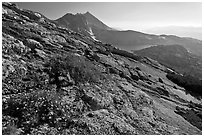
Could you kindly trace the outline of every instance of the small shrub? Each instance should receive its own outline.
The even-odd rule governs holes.
[[[59,88],[60,84],[59,76],[65,76],[69,73],[72,79],[74,79],[74,80],[76,84],[89,82],[94,83],[99,82],[102,76],[101,72],[96,68],[98,67],[86,58],[82,56],[78,56],[70,53],[70,54],[65,57],[59,56],[55,56],[50,59],[45,65],[45,66],[47,69],[47,71],[51,79],[53,78],[54,80],[54,82],[52,83],[56,84]]]

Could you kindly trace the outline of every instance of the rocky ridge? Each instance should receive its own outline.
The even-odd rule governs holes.
[[[178,93],[186,91],[165,77],[169,69],[155,61],[149,58],[135,55],[126,51],[121,50],[110,45],[95,41],[91,38],[75,32],[67,28],[60,27],[46,19],[43,15],[32,11],[20,9],[14,4],[8,3],[2,3],[2,128],[3,134],[67,134],[143,134],[147,135],[174,134],[201,134],[200,124],[198,125],[189,120],[187,110],[191,110],[191,114],[195,114],[196,119],[200,118],[201,101],[197,100],[189,100]]]

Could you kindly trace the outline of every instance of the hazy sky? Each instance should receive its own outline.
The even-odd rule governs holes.
[[[75,2],[77,3],[69,2],[66,3],[62,2],[56,3],[40,2],[42,3],[36,2],[32,3],[31,2],[27,3],[17,3],[18,7],[25,9],[29,9],[40,12],[50,19],[56,19],[62,16],[67,13],[84,13],[88,11],[109,26],[115,28],[128,29],[137,30],[141,30],[154,27],[173,26],[191,26],[202,27],[202,3],[192,3],[187,2],[183,3],[176,2],[172,3],[168,2],[161,3],[157,2],[152,3],[148,2],[143,2],[145,3],[139,2],[129,3],[119,2],[115,3],[105,2],[95,2],[97,3],[91,2]]]

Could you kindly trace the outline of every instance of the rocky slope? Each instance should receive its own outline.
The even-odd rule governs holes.
[[[135,55],[126,51],[120,50],[108,44],[101,43],[81,34],[62,27],[59,27],[44,18],[41,14],[27,10],[19,9],[15,4],[7,3],[2,3],[2,128],[3,134],[61,134],[140,134],[201,134],[201,120],[202,116],[201,109],[201,101],[184,94],[185,90],[172,82],[165,77],[170,70],[152,59]]]

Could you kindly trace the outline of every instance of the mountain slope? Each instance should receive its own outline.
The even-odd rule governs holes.
[[[144,49],[138,51],[134,51],[135,54],[143,56],[149,57],[172,69],[179,73],[184,74],[182,75],[173,74],[168,74],[167,77],[175,82],[179,85],[185,87],[187,91],[188,89],[188,93],[192,94],[193,96],[200,97],[202,96],[202,58],[193,54],[188,52],[183,46],[177,45],[171,45],[165,46],[159,45],[161,46],[155,46]]]
[[[115,135],[126,134],[130,135],[143,134],[148,135],[165,134],[202,134],[202,128],[201,101],[188,95],[184,95],[186,90],[166,78],[168,68],[149,58],[138,56],[126,51],[121,50],[109,44],[104,44],[81,34],[56,25],[48,20],[38,13],[32,11],[19,9],[15,4],[7,3],[2,3],[2,134],[22,135],[65,135],[76,134],[81,135],[85,134],[92,135]]]
[[[94,16],[90,13],[88,12],[87,11],[84,15],[87,21],[87,24],[91,27],[96,27],[100,29],[108,30],[112,30],[113,29],[109,27],[99,20]]]
[[[91,14],[88,12],[84,13],[86,14],[76,14],[74,15],[69,13],[58,19],[54,21],[56,24],[60,24],[61,26],[69,28],[76,32],[79,32],[85,35],[91,36],[91,37],[95,39],[94,33],[93,33],[92,29],[95,28],[105,30],[111,30],[111,28],[106,25]]]
[[[202,79],[202,58],[198,56],[196,56],[188,52],[183,46],[177,45],[169,45],[165,46],[159,45],[160,46],[155,46],[151,47],[136,51],[133,52],[137,54],[137,55],[146,56],[158,61],[163,64],[170,68],[171,68],[182,74],[186,73],[199,78]]]
[[[80,14],[75,14],[77,15],[69,14],[69,13],[65,15],[57,20],[56,21],[57,23],[62,25],[64,27],[70,28],[74,31],[78,31],[83,30],[81,29],[87,30],[89,29],[87,25],[87,21],[84,15]]]
[[[191,52],[196,55],[202,56],[202,42],[198,40],[194,39],[187,38],[183,38],[171,35],[151,35],[135,31],[118,31],[100,30],[94,29],[93,31],[96,37],[96,39],[98,39],[104,42],[110,43],[122,49],[129,51],[134,50],[138,50],[142,49],[155,45],[173,45],[177,44],[182,45]]]
[[[120,31],[112,29],[106,25],[101,21],[88,12],[84,14],[75,14],[77,15],[68,14],[56,20],[56,23],[62,26],[67,27],[75,31],[92,37],[103,42],[112,44],[122,49],[129,51],[142,49],[148,47],[152,45],[173,45],[177,44],[182,45],[191,52],[196,55],[202,56],[202,43],[200,40],[189,38],[183,38],[172,35],[152,35],[139,32],[130,30],[126,31]]]

